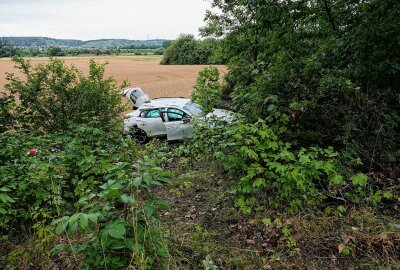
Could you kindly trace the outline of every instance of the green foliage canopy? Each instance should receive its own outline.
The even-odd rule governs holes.
[[[193,35],[181,34],[178,39],[166,44],[167,48],[166,46],[161,64],[178,64],[182,65],[191,64],[223,64],[224,60],[219,52],[221,50],[219,41],[215,39],[196,40]]]
[[[204,112],[206,113],[211,112],[213,108],[217,108],[221,105],[222,87],[220,83],[220,73],[216,67],[208,67],[201,71],[198,76],[197,80],[192,93],[192,100],[202,106]]]
[[[357,0],[346,1],[336,0],[279,1],[265,0],[246,1],[236,0],[231,1],[213,0],[213,6],[219,9],[217,13],[207,12],[206,19],[208,25],[201,30],[204,36],[225,37],[223,41],[224,52],[229,60],[229,72],[226,77],[226,91],[232,99],[232,107],[255,121],[258,117],[269,118],[271,105],[282,114],[290,116],[290,139],[302,145],[330,145],[343,150],[346,155],[359,155],[370,169],[382,169],[393,168],[387,172],[398,172],[400,156],[400,129],[400,92],[399,88],[400,64],[400,2],[395,0],[373,0],[369,1]]]
[[[73,66],[67,67],[63,61],[59,59],[51,58],[48,63],[32,66],[29,60],[25,60],[21,58],[15,58],[14,60],[18,68],[25,77],[23,80],[14,74],[7,74],[8,84],[4,87],[19,99],[20,103],[17,109],[19,123],[25,127],[36,129],[43,129],[49,131],[59,131],[68,129],[70,123],[80,124],[82,123],[107,129],[118,123],[120,114],[124,109],[121,103],[121,98],[119,94],[119,89],[124,86],[118,86],[116,82],[112,77],[104,79],[105,64],[97,64],[91,59],[89,69],[89,75],[85,76]]]

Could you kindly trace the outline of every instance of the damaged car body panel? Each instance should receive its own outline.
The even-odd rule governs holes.
[[[124,131],[129,134],[133,135],[139,142],[145,142],[151,137],[166,137],[168,141],[174,141],[193,137],[193,132],[192,119],[205,120],[215,118],[222,119],[230,123],[233,118],[233,112],[220,109],[216,109],[204,116],[201,106],[193,102],[189,98],[174,97],[170,97],[151,99],[139,88],[132,88],[123,90],[122,94],[128,99],[133,106],[134,110],[125,116],[124,125]]]

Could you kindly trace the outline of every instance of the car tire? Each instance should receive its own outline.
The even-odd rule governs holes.
[[[149,140],[149,138],[144,130],[141,129],[136,127],[134,132],[134,136],[136,140],[139,144],[144,144],[148,142]]]

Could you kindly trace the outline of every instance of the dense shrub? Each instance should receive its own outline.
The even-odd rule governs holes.
[[[283,139],[286,130],[276,126],[269,126],[265,121],[260,119],[254,123],[249,123],[239,119],[235,123],[229,124],[219,120],[207,123],[199,122],[196,126],[195,137],[186,143],[188,148],[196,159],[200,155],[213,164],[218,163],[235,181],[231,190],[236,194],[236,203],[244,213],[249,213],[255,209],[265,209],[265,207],[284,209],[289,212],[295,212],[312,207],[320,207],[322,203],[337,202],[345,209],[344,205],[365,204],[375,206],[384,199],[393,199],[392,188],[383,189],[379,184],[373,182],[367,175],[360,173],[354,175],[342,173],[338,154],[331,147],[324,149],[319,147],[297,148]],[[356,160],[352,162],[360,162]]]
[[[163,57],[161,64],[178,64],[182,65],[189,64],[222,64],[225,62],[221,53],[220,52],[221,48],[221,43],[214,39],[196,40],[193,35],[189,35],[181,34],[178,39],[171,42],[166,48],[164,52]]]
[[[13,74],[7,74],[8,84],[4,87],[19,99],[20,103],[17,109],[19,124],[27,128],[36,129],[42,129],[48,131],[57,131],[66,130],[71,122],[77,124],[82,123],[107,129],[120,122],[118,117],[123,110],[120,100],[119,89],[121,89],[113,78],[104,78],[105,64],[98,65],[91,59],[89,69],[89,75],[86,76],[79,72],[74,66],[68,67],[62,60],[51,58],[48,63],[32,66],[29,60],[25,60],[21,58],[14,58],[16,65],[25,78],[20,78]]]
[[[7,57],[11,57],[17,54],[17,50],[7,39],[3,38],[1,39],[0,40],[0,58]]]
[[[52,251],[54,255],[61,253],[68,257],[69,252],[80,252],[83,257],[81,267],[101,267],[124,268],[131,264],[143,269],[150,265],[156,260],[161,260],[166,254],[162,244],[162,236],[160,231],[150,226],[154,219],[158,217],[156,213],[156,206],[167,207],[165,202],[154,199],[139,199],[139,191],[168,181],[163,172],[153,161],[146,159],[132,163],[136,156],[136,146],[130,141],[123,140],[122,135],[119,131],[107,131],[82,125],[70,127],[69,132],[55,133],[48,135],[30,133],[0,134],[1,151],[0,156],[0,235],[14,237],[15,232],[26,233],[35,228],[46,226],[53,220],[56,234],[61,236]],[[69,240],[64,242],[65,233]]]
[[[201,71],[198,75],[192,94],[192,100],[202,106],[204,112],[206,113],[210,112],[214,108],[218,108],[221,104],[222,91],[222,87],[220,83],[220,74],[217,68],[213,67],[208,67]]]
[[[245,213],[249,213],[254,206],[267,205],[274,208],[285,206],[290,211],[296,211],[308,206],[319,205],[323,199],[329,192],[331,186],[337,186],[343,183],[343,179],[337,166],[337,153],[330,149],[313,148],[295,150],[290,143],[286,143],[280,140],[279,135],[273,128],[267,126],[263,119],[253,124],[247,124],[241,121],[229,126],[222,123],[213,124],[212,128],[199,125],[195,138],[191,144],[191,148],[214,158],[222,163],[224,170],[239,178],[233,189],[238,196],[237,203]]]
[[[0,94],[0,134],[8,130],[13,126],[14,120],[13,110],[15,107],[15,101],[13,97],[9,95],[5,94]]]
[[[400,155],[400,129],[399,99],[400,55],[399,45],[400,27],[400,2],[395,0],[351,1],[332,0],[328,1],[213,1],[213,5],[222,12],[208,12],[206,18],[208,25],[201,30],[205,36],[224,36],[224,52],[229,61],[229,72],[226,77],[226,92],[232,99],[232,107],[254,121],[269,117],[268,107],[273,104],[279,112],[290,116],[288,139],[302,146],[318,145],[325,146],[333,146],[347,156],[359,155],[365,163],[365,170],[385,170],[387,174],[398,175]]]

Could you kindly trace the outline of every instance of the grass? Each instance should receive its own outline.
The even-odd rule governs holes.
[[[171,203],[171,210],[161,217],[163,227],[168,233],[170,242],[169,247],[172,269],[204,269],[204,263],[209,260],[220,269],[400,269],[400,218],[393,209],[373,208],[349,208],[344,212],[333,211],[328,214],[321,209],[315,208],[293,215],[288,215],[285,210],[260,209],[249,215],[243,215],[234,204],[234,195],[229,192],[236,180],[228,178],[219,168],[217,164],[209,164],[206,159],[199,157],[196,161],[183,158],[168,163],[167,167],[172,173],[174,181],[168,190],[164,187],[152,192],[151,196],[162,198]],[[266,222],[269,217],[270,223]]]

